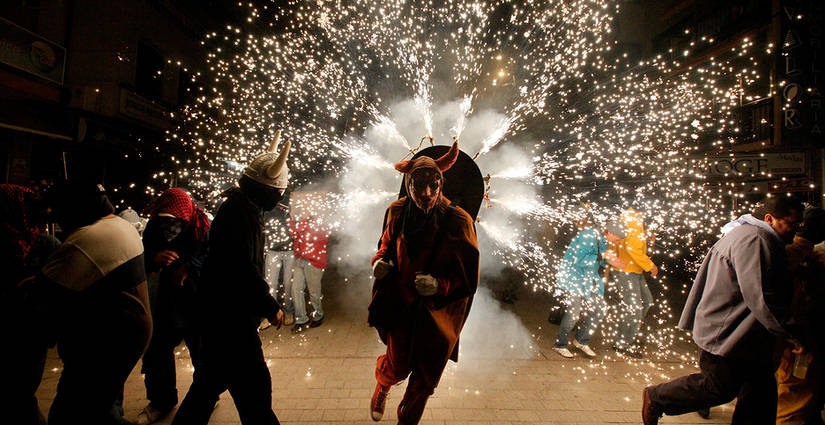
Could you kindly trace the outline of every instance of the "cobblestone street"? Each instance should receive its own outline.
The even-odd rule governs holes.
[[[693,366],[679,362],[626,361],[601,344],[597,336],[591,344],[600,356],[591,361],[576,351],[577,357],[570,360],[561,357],[551,350],[557,329],[546,322],[546,297],[521,288],[519,300],[500,311],[487,290],[478,295],[462,341],[460,363],[450,363],[424,414],[423,424],[585,424],[640,423],[641,392],[645,375],[654,376],[653,382],[663,382],[662,370],[678,369],[670,377],[679,376],[693,371]],[[326,318],[323,325],[295,336],[288,327],[265,329],[261,334],[273,381],[273,407],[282,424],[320,424],[327,423],[370,424],[369,400],[375,385],[373,370],[376,358],[384,349],[373,329],[366,326],[367,289],[324,278]],[[126,384],[124,405],[127,419],[134,419],[147,402],[138,364]],[[46,412],[54,396],[61,366],[56,350],[49,353],[45,375],[38,392],[41,409]],[[661,419],[660,423],[710,424],[729,423],[733,408],[732,404],[711,409],[711,420],[704,420],[694,413]],[[239,420],[229,394],[224,392],[209,424],[237,424]],[[180,398],[184,396],[192,378],[192,369],[185,346],[180,346],[178,358],[178,385]],[[391,391],[383,423],[395,423],[395,410],[404,390],[403,384]],[[529,334],[531,348],[520,349],[509,339],[520,322]],[[492,322],[474,315],[478,312],[492,312],[499,317]],[[171,416],[159,423],[170,424]]]

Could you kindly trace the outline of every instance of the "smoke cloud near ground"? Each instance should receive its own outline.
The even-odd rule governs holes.
[[[459,353],[462,358],[507,359],[527,359],[534,358],[537,350],[533,338],[518,316],[512,312],[501,308],[501,304],[495,299],[491,290],[485,287],[480,287],[475,295],[470,314],[461,335]]]

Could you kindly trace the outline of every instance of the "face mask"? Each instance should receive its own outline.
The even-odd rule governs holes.
[[[274,209],[282,198],[281,192],[279,188],[275,190],[271,190],[263,191],[261,198],[261,208],[265,211],[270,211]]]
[[[411,177],[408,187],[408,193],[417,207],[425,212],[429,212],[436,204],[440,196],[442,182],[440,176],[429,170],[421,172],[417,172]]]
[[[183,228],[183,221],[176,219],[164,219],[161,223],[162,234],[164,238],[167,242],[170,242],[176,238],[182,232]]]

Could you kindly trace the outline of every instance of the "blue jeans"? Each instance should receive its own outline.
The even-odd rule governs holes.
[[[271,288],[270,292],[274,294],[282,295],[282,306],[285,313],[293,313],[294,309],[292,294],[294,253],[291,251],[266,251],[266,278]],[[283,280],[279,285],[279,276],[282,269],[283,271]]]
[[[618,271],[613,271],[615,278],[616,288],[620,298],[619,310],[620,316],[619,321],[617,338],[614,345],[621,348],[626,348],[633,344],[635,338],[640,328],[642,321],[652,304],[652,295],[647,285],[643,274]]]
[[[294,261],[292,295],[295,312],[295,324],[303,324],[309,321],[307,313],[304,293],[305,289],[308,289],[313,310],[313,321],[317,321],[323,318],[324,314],[322,304],[322,289],[321,282],[324,270],[315,267],[305,259],[299,258]]]
[[[579,321],[584,312],[584,317],[575,335],[575,340],[584,345],[588,344],[591,337],[604,314],[606,307],[603,297],[595,294],[588,298],[578,295],[567,293],[565,301],[565,312],[559,327],[555,347],[562,348],[568,345],[570,334],[575,326]]]

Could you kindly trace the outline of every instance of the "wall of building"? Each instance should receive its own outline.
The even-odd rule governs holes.
[[[95,0],[11,0],[0,5],[0,16],[67,49],[63,84],[0,63],[0,179],[20,183],[64,177],[64,166],[53,166],[67,160],[66,170],[72,176],[86,175],[115,184],[129,183],[114,180],[149,178],[150,166],[140,152],[148,152],[163,140],[165,130],[176,125],[171,113],[179,108],[179,86],[183,67],[196,69],[205,63],[201,43],[204,33],[228,18],[221,7],[209,7],[214,1],[131,0],[127,1]],[[138,54],[140,49],[155,53],[159,74],[147,77],[145,71],[140,85],[139,64],[147,62]]]

